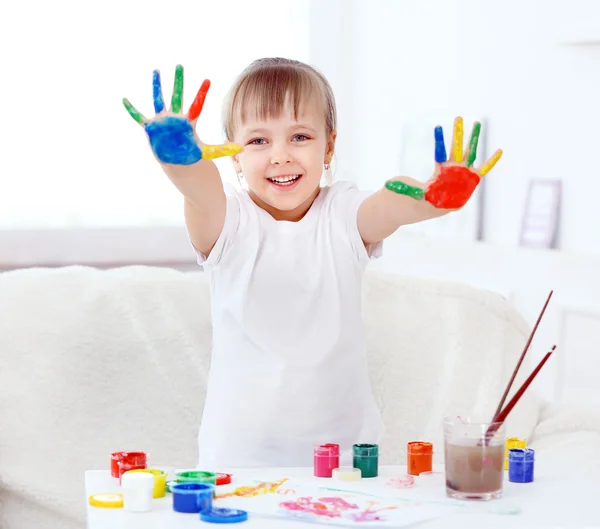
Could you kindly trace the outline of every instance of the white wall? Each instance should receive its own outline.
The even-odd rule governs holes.
[[[419,119],[443,119],[447,138],[451,135],[449,116],[461,115],[485,118],[489,125],[487,140],[489,151],[502,147],[506,153],[487,181],[485,212],[485,233],[487,242],[517,245],[529,178],[563,178],[563,203],[559,242],[561,250],[600,254],[600,208],[595,206],[600,194],[600,178],[593,158],[600,144],[600,104],[596,103],[600,88],[600,45],[575,46],[564,43],[575,38],[600,38],[600,2],[576,0],[508,0],[502,1],[450,0],[344,0],[344,17],[328,18],[329,30],[317,35],[311,46],[311,60],[325,69],[342,101],[353,101],[349,117],[344,107],[339,133],[345,142],[338,151],[341,177],[354,179],[362,188],[375,189],[400,171],[403,123]],[[325,40],[338,33],[344,37],[335,45],[326,45]],[[433,160],[433,134],[431,130],[431,156]],[[424,179],[429,175],[413,175]]]
[[[433,124],[440,119],[449,139],[454,115],[483,119],[489,128],[483,131],[489,152],[503,147],[505,156],[486,180],[484,243],[471,243],[475,213],[469,210],[443,220],[444,224],[435,221],[402,230],[386,241],[384,257],[372,266],[398,273],[464,282],[509,296],[532,327],[551,288],[555,292],[529,353],[539,359],[554,344],[558,344],[557,355],[544,369],[536,386],[550,400],[564,399],[600,403],[600,207],[595,207],[600,194],[600,175],[593,159],[600,145],[600,103],[600,2],[593,0],[368,0],[313,1],[311,21],[311,61],[326,72],[340,100],[339,178],[355,180],[364,189],[378,189],[388,177],[401,174],[403,145],[415,145],[407,126],[421,122],[432,125],[425,155],[433,163]],[[563,202],[558,251],[534,251],[517,247],[529,178],[559,178],[563,180]],[[426,173],[409,175],[424,179],[430,175]]]

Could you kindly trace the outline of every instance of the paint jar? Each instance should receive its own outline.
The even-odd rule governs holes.
[[[153,498],[160,498],[165,496],[166,492],[166,484],[167,472],[162,470],[156,469],[134,469],[127,472],[131,473],[133,472],[137,473],[142,472],[150,474],[153,476],[154,480]]]
[[[194,470],[188,471],[183,471],[176,473],[175,478],[178,483],[206,483],[216,485],[217,478],[217,474],[212,472]]]
[[[152,503],[154,484],[155,484],[153,475],[149,473],[142,473],[128,472],[122,475],[121,481],[121,485],[123,492],[123,504],[124,510],[131,512],[149,512],[152,508]]]
[[[410,475],[419,475],[424,472],[432,472],[433,448],[433,444],[429,442],[414,441],[407,444],[407,473]]]
[[[339,444],[327,443],[329,444],[324,444],[315,446],[313,451],[314,461],[314,475],[317,477],[324,477],[331,478],[333,469],[339,468],[339,463],[340,451]]]
[[[362,478],[367,478],[376,477],[378,474],[378,444],[353,444],[353,467],[361,470]]]
[[[129,469],[138,468],[146,468],[147,464],[148,454],[145,452],[133,452],[121,451],[111,453],[111,476],[120,480],[120,470],[119,463],[123,462],[132,467]]]
[[[184,483],[178,483],[172,486],[171,491],[173,495],[173,510],[177,512],[186,513],[199,513],[212,510],[213,500],[215,489],[214,485],[207,483],[186,482]]]
[[[124,474],[130,471],[135,470],[144,470],[147,468],[145,463],[140,463],[136,464],[136,463],[131,464],[125,461],[118,461],[119,471],[119,483],[122,484],[122,478]]]
[[[523,448],[523,449],[527,447],[526,440],[514,437],[506,439],[505,455],[504,470],[509,470],[508,459],[508,453],[510,449],[515,448]]]
[[[340,467],[332,470],[332,478],[345,481],[356,481],[361,479],[361,473],[360,469],[349,467]]]
[[[528,448],[511,448],[508,453],[508,461],[509,465],[508,472],[508,477],[510,482],[519,483],[529,483],[534,481],[534,472],[535,450]]]
[[[502,497],[504,473],[505,429],[504,423],[494,423],[484,420],[478,421],[468,420],[459,417],[444,419],[444,444],[446,487],[446,492],[448,497],[461,500],[490,500]]]

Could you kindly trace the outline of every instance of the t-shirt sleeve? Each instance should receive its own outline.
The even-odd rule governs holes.
[[[348,182],[335,182],[329,191],[332,193],[331,201],[334,215],[342,222],[342,227],[349,237],[350,242],[359,260],[366,262],[381,257],[383,249],[383,240],[373,244],[365,245],[360,234],[358,227],[358,210],[363,201],[370,196],[373,192],[361,191],[352,183]]]
[[[224,223],[222,230],[213,248],[208,256],[205,255],[201,252],[190,242],[196,255],[197,261],[203,271],[207,271],[219,264],[233,245],[239,230],[241,211],[240,197],[236,194],[232,194],[226,196],[226,211]]]

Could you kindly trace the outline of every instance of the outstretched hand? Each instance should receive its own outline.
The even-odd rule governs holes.
[[[453,210],[462,208],[470,198],[483,176],[490,172],[502,155],[502,150],[498,149],[479,169],[472,168],[475,160],[481,126],[478,122],[474,124],[467,151],[463,154],[463,119],[459,116],[454,123],[451,157],[448,161],[447,157],[442,126],[436,127],[434,132],[435,142],[435,159],[436,163],[434,175],[425,189],[409,185],[401,181],[389,181],[385,184],[386,188],[397,193],[407,195],[419,200],[424,199],[437,208]]]
[[[181,165],[191,165],[202,159],[209,160],[225,156],[232,156],[242,151],[242,147],[236,144],[210,145],[203,144],[198,138],[195,131],[195,125],[203,107],[210,84],[209,80],[204,81],[186,115],[182,115],[183,83],[183,66],[178,65],[176,69],[170,110],[166,110],[162,92],[160,73],[156,69],[153,73],[153,96],[155,115],[152,119],[147,119],[131,104],[127,98],[123,98],[123,104],[132,118],[138,123],[143,126],[148,136],[151,147],[158,160],[163,163]]]

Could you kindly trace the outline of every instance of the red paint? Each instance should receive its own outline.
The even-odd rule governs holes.
[[[432,472],[432,465],[433,447],[432,443],[426,442],[415,441],[413,442],[409,442],[407,446],[407,459],[408,475],[419,475],[424,472]]]
[[[217,473],[216,476],[216,484],[217,486],[231,483],[232,479],[231,474],[221,473]]]
[[[147,453],[143,452],[115,452],[111,454],[111,476],[119,479],[122,474],[121,469],[121,464],[128,466],[132,467],[126,469],[129,470],[136,468],[140,468],[145,469],[147,464]]]
[[[317,445],[314,449],[313,456],[314,454],[314,475],[317,477],[332,477],[332,470],[339,467],[339,444],[330,444]]]
[[[210,87],[210,80],[204,80],[188,112],[188,119],[192,121],[198,118],[203,108],[204,104],[208,91]]]
[[[475,190],[480,181],[480,177],[473,171],[463,166],[454,166],[442,166],[440,174],[437,178],[427,189],[425,195],[425,199],[436,207],[444,209],[458,209],[465,205]]]

